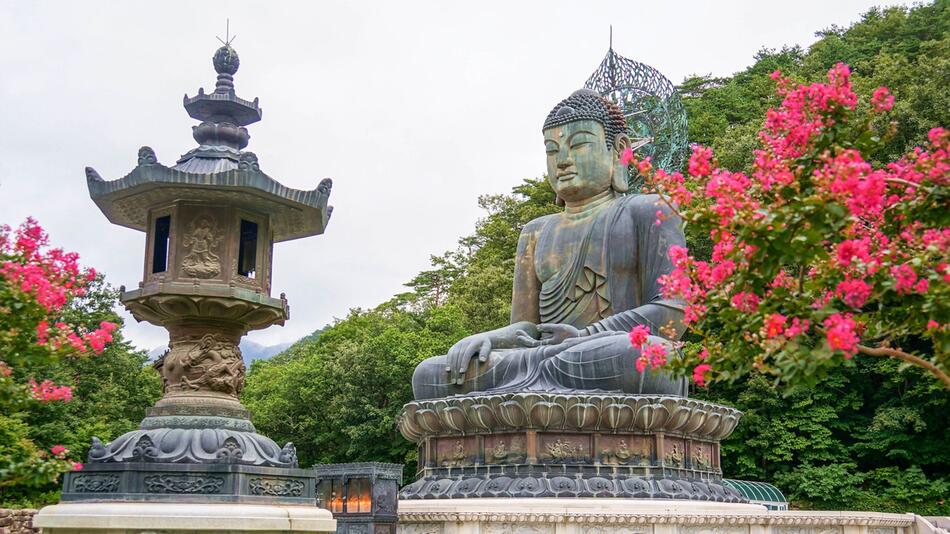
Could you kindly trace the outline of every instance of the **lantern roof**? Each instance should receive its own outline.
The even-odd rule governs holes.
[[[201,88],[195,97],[185,96],[183,104],[189,116],[202,122],[193,128],[193,136],[199,145],[181,156],[172,167],[159,164],[152,148],[143,147],[139,150],[138,165],[123,178],[107,182],[91,167],[86,167],[87,183],[91,198],[112,223],[142,231],[146,230],[149,210],[155,206],[176,201],[212,201],[271,214],[275,242],[323,234],[333,208],[326,205],[333,182],[327,177],[314,189],[306,191],[287,188],[260,170],[257,155],[246,150],[250,136],[245,126],[261,120],[262,112],[257,98],[251,101],[237,97],[233,78],[240,64],[237,53],[228,41],[214,53],[212,63],[217,74],[215,90],[208,94]]]
[[[87,183],[91,198],[111,223],[146,232],[149,211],[152,207],[184,200],[222,203],[271,215],[275,242],[323,234],[333,208],[327,204],[333,181],[326,177],[314,190],[305,191],[289,188],[281,184],[260,170],[253,153],[245,152],[236,168],[206,173],[187,172],[155,162],[154,152],[147,146],[140,149],[139,165],[123,178],[107,182],[91,167],[86,167]]]

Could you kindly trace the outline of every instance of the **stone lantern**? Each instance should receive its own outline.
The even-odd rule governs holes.
[[[315,465],[313,469],[317,478],[317,506],[332,512],[337,521],[337,534],[395,534],[397,519],[397,495],[403,472],[403,465],[375,462],[328,464]]]
[[[240,62],[237,54],[228,43],[216,51],[212,61],[218,76],[214,91],[184,98],[184,108],[199,124],[192,129],[198,146],[184,154],[172,167],[160,164],[152,148],[140,148],[136,168],[116,181],[104,181],[93,168],[85,169],[91,198],[112,223],[145,232],[144,277],[135,290],[121,292],[121,300],[135,319],[164,327],[169,331],[169,350],[154,364],[163,377],[164,395],[147,413],[139,428],[106,443],[94,438],[85,469],[66,475],[61,501],[212,503],[240,503],[290,505],[304,522],[289,530],[334,530],[329,514],[316,508],[314,472],[299,468],[293,443],[281,446],[256,431],[238,397],[244,385],[245,369],[238,342],[249,331],[283,323],[290,317],[286,296],[271,297],[273,243],[323,234],[332,209],[327,203],[332,181],[324,179],[313,191],[288,189],[263,172],[254,153],[244,150],[250,141],[247,126],[262,119],[257,99],[249,101],[236,96],[233,79]],[[76,525],[62,503],[42,512],[37,519],[43,529]],[[165,528],[161,525],[130,524],[128,528]]]

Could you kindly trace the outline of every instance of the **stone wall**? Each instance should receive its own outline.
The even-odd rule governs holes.
[[[34,509],[0,509],[0,534],[31,534],[38,533],[40,530],[32,528],[32,520],[37,511]]]

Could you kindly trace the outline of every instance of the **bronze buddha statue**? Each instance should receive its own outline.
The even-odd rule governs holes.
[[[595,92],[583,88],[562,101],[550,112],[542,128],[547,155],[547,176],[564,211],[533,220],[523,228],[517,250],[510,326],[465,337],[444,355],[430,358],[417,365],[412,384],[416,400],[479,392],[605,392],[686,396],[686,379],[675,379],[658,369],[638,372],[635,364],[641,352],[629,342],[628,333],[636,324],[650,326],[650,342],[668,344],[684,333],[682,302],[663,298],[657,279],[674,269],[667,255],[670,245],[686,246],[680,220],[656,195],[628,194],[628,169],[620,159],[629,142],[621,109]]]

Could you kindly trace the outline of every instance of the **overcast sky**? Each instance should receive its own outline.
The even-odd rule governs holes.
[[[543,174],[545,157],[539,128],[551,106],[581,86],[608,51],[608,25],[614,25],[614,49],[624,56],[652,65],[677,84],[690,74],[729,75],[749,65],[760,48],[814,42],[814,32],[834,24],[845,27],[878,2],[864,0],[726,1],[626,1],[325,2],[53,2],[0,0],[0,223],[15,225],[31,214],[48,230],[55,244],[80,253],[83,263],[106,273],[109,283],[134,287],[142,277],[144,234],[109,224],[88,197],[83,169],[91,165],[107,180],[119,179],[134,167],[139,146],[152,146],[162,164],[169,165],[195,145],[181,96],[215,87],[211,59],[228,17],[241,63],[235,82],[238,96],[261,99],[263,121],[250,126],[251,145],[266,173],[289,187],[312,190],[322,177],[332,177],[334,214],[326,234],[275,246],[273,293],[287,292],[293,313],[288,325],[250,334],[253,340],[266,344],[295,340],[357,307],[371,307],[404,290],[402,284],[428,265],[428,257],[454,247],[458,237],[471,233],[480,213],[476,201],[479,194],[507,192],[522,179]],[[166,343],[165,331],[127,317],[126,334],[142,349]]]

